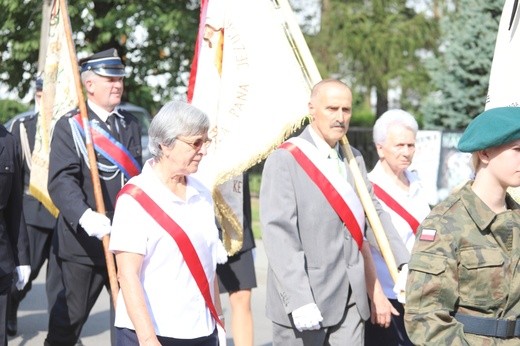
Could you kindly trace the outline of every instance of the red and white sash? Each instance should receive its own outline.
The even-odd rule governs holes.
[[[406,221],[412,230],[413,234],[416,234],[418,228],[420,224],[414,216],[413,216],[393,198],[385,191],[381,187],[376,184],[372,182],[372,187],[373,185],[375,195],[391,209]]]
[[[318,151],[316,147],[306,140],[296,137],[288,140],[280,145],[280,148],[288,150],[314,183],[316,184],[351,234],[360,250],[363,242],[363,231],[365,224],[365,214],[360,200],[352,187],[344,177],[337,171],[323,168],[328,166],[327,158],[323,158]]]
[[[124,194],[132,196],[143,208],[174,240],[178,246],[189,269],[196,282],[210,312],[216,322],[224,328],[223,322],[219,318],[212,300],[208,280],[205,272],[195,249],[189,238],[183,229],[167,214],[163,210],[147,193],[139,187],[133,184],[126,184],[118,193],[117,198]]]

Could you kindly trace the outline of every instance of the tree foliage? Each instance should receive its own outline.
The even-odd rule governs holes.
[[[472,118],[484,110],[486,96],[497,31],[504,0],[491,0],[487,1],[473,0],[459,0],[456,10],[441,20],[440,26],[442,38],[442,45],[438,54],[427,61],[427,67],[432,80],[433,90],[422,106],[421,111],[424,115],[424,122],[426,127],[434,129],[460,129],[466,126]]]
[[[0,124],[4,124],[13,116],[20,113],[27,111],[29,108],[28,106],[19,102],[15,100],[12,100],[9,99],[5,100],[0,100]]]
[[[355,86],[359,86],[368,94],[373,87],[377,93],[377,115],[388,109],[387,91],[397,83],[407,94],[408,90],[421,91],[428,79],[422,65],[422,57],[425,52],[436,49],[437,23],[434,19],[418,13],[403,0],[376,0],[368,1],[360,0],[352,1],[328,0],[323,8],[321,32],[314,37],[308,37],[308,41],[319,68],[323,76],[334,76],[348,79]]]
[[[176,88],[187,85],[186,74],[189,70],[199,21],[199,1],[125,0],[76,0],[69,3],[69,13],[76,51],[80,57],[112,47],[116,48],[131,72],[125,80],[125,91],[124,100],[141,105],[153,111],[169,99],[179,96]],[[24,96],[28,91],[36,73],[40,40],[42,0],[22,0],[18,1],[0,0],[2,10],[0,14],[0,49],[2,53],[0,61],[2,65],[0,80],[20,96]],[[158,83],[149,85],[149,76],[155,76]]]

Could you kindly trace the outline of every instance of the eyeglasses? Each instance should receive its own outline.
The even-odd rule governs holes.
[[[183,139],[179,137],[176,138],[176,139],[182,142],[187,144],[197,151],[199,151],[204,145],[204,148],[208,148],[211,144],[212,140],[208,138],[199,138],[194,141],[188,141]]]

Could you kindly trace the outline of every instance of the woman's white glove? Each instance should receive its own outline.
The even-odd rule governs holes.
[[[19,291],[23,289],[28,282],[31,274],[31,266],[29,265],[22,265],[16,267],[17,278],[16,287]]]
[[[94,236],[101,240],[104,236],[110,234],[111,230],[111,223],[109,218],[104,215],[100,213],[96,212],[89,208],[84,213],[79,220],[79,223],[89,236]]]
[[[225,248],[223,243],[219,240],[217,243],[216,256],[216,260],[218,264],[223,264],[227,262],[228,260],[228,254]]]
[[[406,285],[408,274],[409,269],[408,268],[408,264],[404,264],[402,267],[400,272],[399,272],[397,280],[394,286],[393,291],[397,296],[397,300],[402,304],[405,304],[406,301],[405,296]]]
[[[296,309],[292,313],[292,317],[296,328],[301,332],[305,330],[316,330],[320,329],[320,322],[323,321],[323,318],[320,311],[315,303],[310,303]]]
[[[217,330],[218,334],[219,346],[226,346],[227,341],[226,338],[226,332],[224,328],[219,324],[217,322]]]

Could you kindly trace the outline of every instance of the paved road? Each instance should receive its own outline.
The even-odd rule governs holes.
[[[22,346],[42,346],[46,336],[48,319],[44,279],[45,281],[45,267],[33,283],[33,287],[20,306],[18,321],[18,336],[9,339],[9,345]],[[271,326],[270,322],[265,316],[265,286],[267,263],[262,241],[258,239],[256,253],[255,264],[258,286],[252,293],[252,304],[255,328],[255,346],[272,346]],[[107,291],[103,291],[92,311],[82,333],[81,339],[85,346],[99,346],[110,345],[109,318],[109,299]],[[227,295],[223,294],[222,299],[226,321],[230,321],[230,309]],[[233,346],[231,331],[228,331],[228,346]]]

